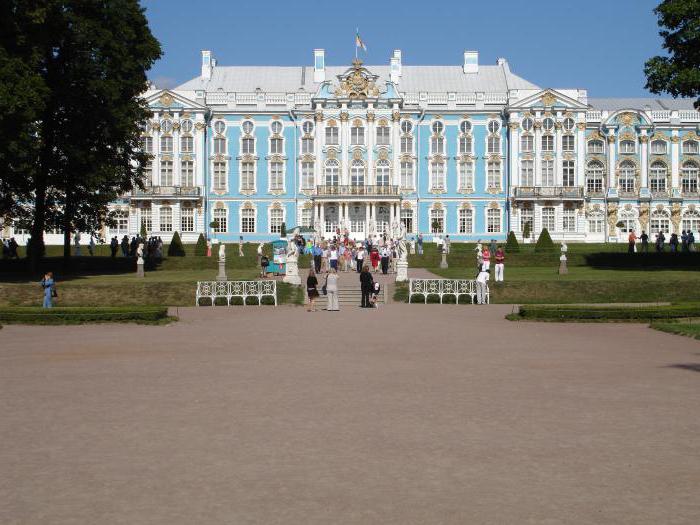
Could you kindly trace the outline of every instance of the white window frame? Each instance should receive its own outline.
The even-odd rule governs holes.
[[[700,151],[700,145],[698,141],[693,139],[684,140],[682,144],[682,153],[685,155],[697,155]]]
[[[270,207],[268,210],[268,229],[270,234],[281,234],[281,227],[285,222],[285,208],[283,207],[278,208]]]
[[[668,167],[663,161],[654,161],[649,168],[649,188],[651,192],[666,192],[667,190]],[[663,188],[659,187],[658,181],[663,181]]]
[[[400,161],[401,189],[412,189],[415,187],[414,176],[415,173],[413,160],[405,160]]]
[[[240,233],[256,233],[257,225],[257,212],[256,208],[242,208],[240,214]]]
[[[545,206],[540,209],[541,227],[541,231],[545,228],[547,228],[548,232],[553,232],[556,228],[556,208],[551,206]]]
[[[180,166],[180,186],[187,187],[195,187],[195,176],[194,161],[190,160],[182,160]]]
[[[587,142],[587,154],[605,154],[605,141],[598,139],[592,139]]]
[[[485,210],[486,218],[486,227],[487,233],[502,233],[503,222],[502,219],[502,212],[500,208],[488,208]]]
[[[458,170],[458,191],[472,191],[474,188],[474,162],[470,161],[465,161],[463,162],[459,162],[457,166]]]
[[[592,160],[594,161],[589,161],[586,167],[586,193],[602,193],[605,188],[605,167],[599,160]],[[599,183],[592,183],[595,181],[600,181],[600,189],[597,189]]]
[[[226,161],[213,161],[212,164],[212,187],[213,191],[226,191],[228,184],[228,169]],[[219,170],[219,168],[222,167],[223,171]]]
[[[195,231],[195,208],[191,207],[181,207],[180,214],[180,231],[184,233],[191,233]]]
[[[429,227],[431,234],[436,235],[443,234],[445,231],[445,212],[444,208],[430,208],[430,220]],[[433,222],[437,219],[440,224],[440,228],[437,229],[433,228]]]
[[[575,233],[577,230],[577,223],[576,210],[572,208],[564,208],[562,212],[562,231],[568,233]]]
[[[656,139],[651,141],[650,148],[652,154],[659,155],[663,155],[667,154],[668,148],[667,141],[660,139]]]
[[[218,207],[213,209],[212,214],[212,221],[215,225],[212,229],[212,233],[228,233],[228,207]]]
[[[162,206],[159,211],[159,231],[161,232],[168,233],[173,231],[173,217],[174,215],[172,206]]]
[[[312,161],[302,161],[300,167],[301,176],[302,180],[301,181],[302,189],[306,190],[310,190],[314,188],[315,184],[315,163]]]
[[[474,231],[473,227],[474,223],[473,218],[474,214],[472,208],[459,208],[458,211],[458,234],[472,234]]]
[[[160,169],[159,186],[174,186],[174,164],[172,160],[160,160]]]
[[[501,190],[502,186],[502,162],[499,160],[487,160],[487,172],[486,189]],[[493,169],[495,165],[497,169]]]
[[[430,187],[431,191],[444,191],[446,188],[446,167],[444,162],[434,160],[430,162]]]
[[[388,160],[380,160],[376,162],[375,173],[375,184],[378,186],[389,186],[391,183],[391,168],[390,164]],[[382,179],[384,179],[383,183],[380,184],[380,173]]]
[[[340,165],[338,161],[334,159],[330,159],[326,161],[324,168],[324,177],[323,181],[325,186],[338,186],[340,183]],[[330,176],[330,182],[328,181]]]
[[[574,187],[576,184],[576,167],[574,159],[564,159],[562,162],[562,186],[567,187]]]
[[[542,177],[541,186],[546,187],[552,187],[556,185],[555,176],[554,164],[554,160],[550,158],[542,159],[541,168],[541,173]]]
[[[534,187],[535,183],[534,164],[534,160],[530,159],[521,159],[520,172],[520,185],[527,187]]]
[[[270,161],[268,164],[268,191],[273,192],[285,192],[285,163],[281,161]]]
[[[239,164],[239,190],[243,192],[256,192],[256,178],[257,167],[255,161],[245,161],[241,160]],[[250,171],[243,168],[249,165],[253,168]]]

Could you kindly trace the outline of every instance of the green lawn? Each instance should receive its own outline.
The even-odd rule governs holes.
[[[666,332],[698,339],[700,339],[700,319],[696,319],[692,320],[675,322],[660,322],[652,323],[650,326],[655,329]]]

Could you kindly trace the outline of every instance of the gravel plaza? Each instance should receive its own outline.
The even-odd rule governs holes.
[[[0,348],[0,522],[4,524],[379,523],[541,523],[692,524],[700,517],[700,410],[700,342],[654,331],[641,324],[517,323],[504,320],[511,307],[499,304],[486,307],[393,304],[372,312],[358,308],[311,314],[295,307],[179,308],[180,322],[166,326],[102,325],[38,327],[4,326]]]

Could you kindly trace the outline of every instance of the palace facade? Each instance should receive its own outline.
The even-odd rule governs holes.
[[[149,90],[145,95],[154,115],[144,127],[142,147],[153,156],[148,168],[150,185],[114,203],[118,226],[104,230],[104,237],[135,235],[144,224],[148,233],[168,239],[176,230],[190,243],[201,233],[226,242],[278,239],[281,227],[320,225],[328,236],[348,228],[352,237],[363,238],[371,227],[381,232],[396,218],[404,222],[410,235],[449,234],[452,240],[504,239],[511,229],[520,239],[528,230],[534,240],[545,226],[555,240],[596,242],[627,240],[627,230],[661,232],[700,231],[699,171],[700,115],[690,99],[592,99],[584,89],[544,89],[514,74],[505,58],[492,65],[480,64],[478,52],[464,52],[461,66],[403,66],[401,50],[394,51],[387,65],[364,65],[359,59],[345,67],[327,66],[324,50],[315,50],[311,66],[287,67],[218,66],[210,51],[202,51],[201,75],[172,90]]]

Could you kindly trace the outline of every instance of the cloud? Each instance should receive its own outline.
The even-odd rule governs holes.
[[[175,78],[166,76],[157,76],[151,79],[151,80],[155,85],[158,89],[168,89],[176,87],[179,84]]]

